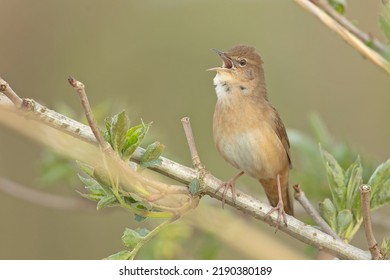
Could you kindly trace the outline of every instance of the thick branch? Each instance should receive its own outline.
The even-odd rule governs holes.
[[[291,216],[287,216],[287,227],[281,227],[280,230],[308,244],[328,252],[341,259],[370,259],[370,254],[357,248],[339,241],[317,229],[305,224]],[[97,144],[96,140],[89,127],[68,118],[54,111],[50,110],[34,101],[28,100],[32,104],[30,112],[24,116],[49,126],[89,143]],[[269,205],[263,203],[248,195],[238,191],[236,200],[234,203],[230,192],[226,197],[225,202],[235,208],[257,219],[275,224],[277,219],[276,213],[266,218],[266,215],[271,208]],[[162,157],[162,164],[152,169],[158,172],[183,183],[188,184],[197,177],[197,171],[192,168],[187,167],[166,158]],[[205,194],[222,201],[222,194],[216,191],[223,182],[207,172],[203,179],[206,188]],[[145,150],[139,147],[133,155],[131,161],[139,162]],[[9,101],[4,97],[0,95],[0,110],[9,107]],[[4,81],[0,77],[0,84]]]

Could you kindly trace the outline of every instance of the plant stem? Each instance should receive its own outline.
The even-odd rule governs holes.
[[[150,240],[164,228],[168,226],[171,223],[177,219],[172,218],[163,222],[156,227],[151,231],[143,238],[141,240],[133,249],[131,252],[131,254],[130,259],[133,260],[135,256],[136,256],[138,252],[142,247],[142,246]]]

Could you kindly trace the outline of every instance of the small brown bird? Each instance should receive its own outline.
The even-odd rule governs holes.
[[[278,210],[278,228],[281,216],[285,219],[285,213],[293,216],[293,205],[292,196],[289,192],[288,185],[289,170],[291,166],[290,147],[285,127],[277,111],[268,100],[263,68],[263,62],[260,56],[253,47],[243,45],[234,47],[225,52],[214,49],[223,61],[223,66],[209,69],[217,72],[214,81],[217,98],[213,121],[213,131],[214,141],[217,149],[224,159],[241,172],[228,181],[223,183],[218,190],[223,188],[223,205],[228,188],[231,192],[234,200],[236,196],[235,185],[237,179],[245,173],[259,180],[264,189],[270,204],[274,207],[267,215]]]

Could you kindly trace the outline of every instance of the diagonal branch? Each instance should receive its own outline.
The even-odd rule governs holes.
[[[329,9],[328,7],[323,10],[324,5],[323,1],[305,0],[296,0],[294,1],[307,11],[315,16],[321,21],[329,28],[335,32],[340,36],[350,45],[366,57],[368,58],[380,67],[390,75],[390,65],[388,61],[383,57],[383,52],[387,53],[385,48],[381,43],[380,48],[378,41],[373,41],[371,37],[366,38],[362,38],[369,36],[361,31],[356,27],[352,29],[352,24],[345,18],[341,16],[337,16],[337,19],[334,18],[334,13],[327,13]],[[367,45],[373,42],[374,46],[379,45],[375,49],[371,48]],[[318,3],[316,6],[314,2]]]
[[[342,259],[370,259],[370,254],[360,249],[335,239],[329,235],[290,216],[287,216],[287,227],[281,227],[280,230],[301,241],[308,244],[330,253],[335,256]],[[81,124],[41,105],[33,100],[29,100],[31,104],[29,112],[14,110],[16,116],[24,114],[24,121],[35,121],[53,128],[81,140],[86,143],[97,145],[96,139],[88,126]],[[236,200],[234,202],[230,193],[226,196],[225,203],[259,220],[265,221],[274,225],[277,219],[277,215],[266,216],[271,207],[242,192],[238,191]],[[182,165],[167,158],[161,157],[162,161],[161,165],[151,168],[155,171],[188,185],[193,180],[197,177],[197,170]],[[222,194],[216,192],[222,181],[215,177],[209,173],[205,173],[203,180],[205,187],[204,193],[222,202]],[[11,111],[12,103],[5,97],[0,94],[0,114],[5,110]],[[145,150],[139,147],[133,155],[131,161],[139,162]],[[0,77],[0,86],[5,83]],[[0,117],[0,122],[2,121],[2,117]]]
[[[367,45],[369,45],[376,51],[384,57],[388,53],[388,49],[382,42],[375,38],[371,34],[361,31],[357,26],[352,23],[345,17],[339,13],[329,4],[328,0],[310,0],[314,3],[330,16],[341,25],[359,39]]]
[[[294,194],[295,199],[299,202],[306,211],[314,220],[321,228],[324,232],[328,234],[334,238],[341,241],[341,239],[332,229],[320,215],[316,210],[314,207],[307,198],[305,194],[298,183],[292,187],[295,191],[295,196]]]

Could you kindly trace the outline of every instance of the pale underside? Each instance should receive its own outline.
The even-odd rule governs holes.
[[[273,179],[285,169],[289,162],[287,153],[273,126],[274,122],[265,121],[277,117],[272,106],[265,106],[259,100],[248,95],[248,89],[239,83],[231,83],[223,73],[217,73],[214,82],[218,99],[215,110],[213,130],[214,134],[214,140],[218,150],[225,160],[238,169],[257,179]]]

